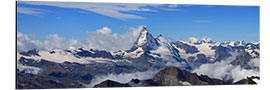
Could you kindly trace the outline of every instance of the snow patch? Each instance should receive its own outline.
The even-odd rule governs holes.
[[[19,72],[29,73],[33,74],[37,74],[36,75],[40,73],[41,69],[36,67],[28,66],[23,65],[19,63],[17,65],[17,70],[18,68]]]
[[[177,48],[174,44],[173,47],[177,49],[179,51],[180,57],[187,60],[189,57],[194,56],[195,58],[196,59],[198,58],[196,57],[198,53],[188,54],[186,54],[185,50],[180,48]]]
[[[185,86],[190,86],[193,85],[188,82],[184,81],[183,81],[179,81],[179,83],[181,83]]]
[[[260,84],[260,80],[256,78],[255,79],[251,79],[258,84]]]
[[[124,57],[138,58],[139,57],[143,54],[144,54],[144,50],[140,47],[135,50],[135,51],[127,53],[128,52],[124,52]]]

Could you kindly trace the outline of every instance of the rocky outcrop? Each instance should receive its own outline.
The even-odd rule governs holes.
[[[163,70],[162,70],[154,76],[153,81],[160,83],[161,85],[168,86],[174,86],[191,85],[207,85],[207,83],[202,81],[198,78],[197,74],[188,72],[188,71],[178,69],[177,67],[171,67],[167,68]]]
[[[104,81],[99,84],[94,86],[95,88],[106,87],[130,87],[130,85],[129,84],[125,84],[119,83],[115,81],[109,80],[105,80],[107,81]]]

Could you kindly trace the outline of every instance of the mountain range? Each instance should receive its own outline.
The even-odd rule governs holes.
[[[137,39],[129,50],[120,50],[116,52],[113,52],[102,50],[87,49],[83,47],[73,50],[64,50],[56,49],[48,51],[40,51],[37,49],[30,50],[25,52],[17,52],[17,88],[21,89],[22,88],[68,88],[87,87],[87,85],[93,83],[92,81],[99,76],[112,74],[116,74],[140,72],[144,72],[153,69],[161,70],[155,74],[152,79],[142,80],[134,79],[128,83],[118,83],[117,81],[107,80],[93,87],[115,86],[116,87],[122,86],[126,87],[130,86],[168,86],[191,85],[214,85],[235,84],[232,80],[227,77],[216,79],[214,76],[213,78],[206,75],[198,75],[193,71],[201,66],[207,64],[214,64],[218,62],[224,62],[227,64],[240,67],[247,70],[254,70],[259,71],[259,66],[258,64],[260,56],[260,43],[258,42],[233,41],[221,42],[216,42],[207,37],[201,39],[197,39],[193,37],[186,41],[178,40],[180,41],[169,41],[163,34],[156,37],[153,36],[146,26],[142,26],[141,31]],[[251,81],[250,77],[242,77],[243,81],[237,83],[242,84],[246,84],[242,82]],[[140,85],[139,85],[135,82],[140,82]]]

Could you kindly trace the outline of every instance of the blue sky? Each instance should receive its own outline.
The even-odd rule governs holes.
[[[212,38],[215,41],[243,40],[248,42],[253,41],[259,41],[259,6],[232,6],[210,5],[184,5],[152,4],[113,4],[91,3],[83,3],[45,2],[30,2],[22,1],[17,3],[17,31],[26,34],[33,34],[41,41],[45,40],[47,35],[56,34],[67,39],[75,39],[84,42],[85,34],[87,32],[94,32],[104,27],[109,27],[112,31],[114,33],[122,34],[128,31],[130,27],[137,27],[142,25],[146,25],[154,36],[162,34],[171,39],[176,40],[186,40],[191,37],[201,38],[205,36]]]

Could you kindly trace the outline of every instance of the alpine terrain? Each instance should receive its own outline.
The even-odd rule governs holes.
[[[83,47],[72,50],[67,50],[55,49],[48,51],[42,51],[35,49],[23,52],[17,52],[17,88],[20,89],[67,88],[105,87],[126,87],[149,86],[166,86],[201,85],[221,85],[244,84],[259,84],[259,74],[260,42],[233,41],[219,42],[212,41],[210,38],[206,37],[199,39],[192,37],[187,41],[180,40],[178,41],[172,41],[167,39],[163,34],[156,37],[153,36],[146,26],[140,26],[141,31],[137,39],[129,50],[120,50],[116,52],[112,52],[103,50],[87,49]]]

